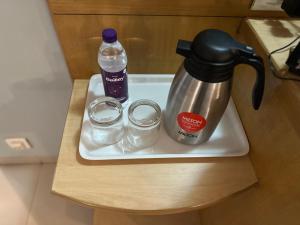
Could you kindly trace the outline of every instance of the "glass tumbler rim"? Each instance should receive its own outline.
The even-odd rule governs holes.
[[[151,127],[156,125],[160,122],[161,118],[161,109],[159,105],[155,102],[151,100],[145,99],[135,100],[129,107],[128,112],[128,118],[131,123],[138,127],[144,127],[142,128]],[[148,124],[143,124],[135,119],[133,115],[134,110],[140,106],[149,106],[153,108],[156,112],[158,116],[155,119],[152,123]]]
[[[99,97],[89,103],[88,110],[88,114],[89,118],[92,123],[92,124],[100,126],[110,126],[118,122],[122,117],[123,113],[123,109],[122,105],[117,99],[110,97]],[[95,118],[93,108],[103,103],[107,103],[114,108],[116,108],[118,112],[118,116],[110,120],[106,121],[100,121]]]

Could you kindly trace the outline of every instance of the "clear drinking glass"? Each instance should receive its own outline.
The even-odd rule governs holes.
[[[123,113],[123,109],[121,103],[117,100],[111,97],[101,97],[96,99],[90,103],[88,109],[88,113],[92,129],[91,130],[91,137],[93,142],[97,144],[104,145],[110,145],[116,143],[121,140],[124,133]]]
[[[129,118],[128,124],[127,137],[128,141],[134,148],[139,149],[145,148],[155,144],[158,138],[159,134],[161,115],[161,110],[158,104],[150,100],[146,100],[142,99],[136,101],[131,104],[128,110],[128,120]]]

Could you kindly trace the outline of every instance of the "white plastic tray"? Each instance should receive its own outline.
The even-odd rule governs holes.
[[[205,157],[224,157],[241,156],[247,154],[249,150],[249,144],[234,104],[232,98],[218,126],[209,141],[203,144],[194,146],[179,144],[166,134],[162,120],[159,138],[158,142],[154,146],[137,151],[133,151],[129,150],[126,144],[125,138],[116,144],[108,146],[98,146],[94,144],[90,137],[90,127],[88,119],[87,110],[85,110],[83,120],[79,148],[79,152],[82,158],[89,160],[141,159],[142,158],[182,158]],[[163,111],[164,110],[168,93],[174,75],[135,75],[131,74],[128,76],[129,88],[129,94],[130,98],[127,106],[124,110],[124,116],[125,125],[127,125],[127,110],[131,102],[140,99],[150,99],[158,103]],[[100,96],[104,96],[103,85],[101,75],[97,74],[91,77],[89,85],[86,104],[86,108],[91,101]]]

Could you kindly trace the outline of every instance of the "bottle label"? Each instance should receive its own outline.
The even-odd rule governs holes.
[[[205,127],[207,122],[204,117],[201,116],[201,115],[189,112],[183,112],[177,115],[177,122],[180,127],[185,131],[189,133],[193,133],[197,132]]]
[[[124,69],[118,72],[113,72],[115,73],[108,72],[102,69],[102,78],[104,86],[105,94],[107,96],[112,97],[118,99],[121,103],[125,102],[128,98],[128,92],[127,73],[126,68],[124,68]]]

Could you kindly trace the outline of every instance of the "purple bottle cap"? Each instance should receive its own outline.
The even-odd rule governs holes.
[[[115,29],[111,28],[106,28],[108,29],[104,29],[102,32],[102,35],[103,41],[108,43],[112,43],[116,41],[117,41],[117,33]]]

